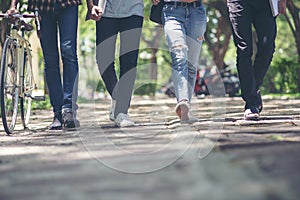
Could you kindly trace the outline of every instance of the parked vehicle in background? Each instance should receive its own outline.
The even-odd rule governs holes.
[[[229,97],[233,97],[238,95],[240,90],[240,84],[238,75],[236,73],[232,73],[231,70],[226,67],[225,69],[221,71],[221,77],[222,77],[225,89],[225,93],[228,94]]]
[[[238,76],[236,73],[232,73],[230,69],[226,66],[222,71],[218,72],[218,70],[214,68],[206,68],[200,69],[197,71],[197,75],[196,82],[194,90],[196,96],[205,95],[223,95],[224,93],[224,88],[225,90],[225,94],[231,97],[237,96],[239,93],[240,89],[240,85]],[[162,89],[164,93],[170,97],[175,97],[174,91],[173,82],[170,80]],[[209,88],[215,90],[211,92],[210,93]],[[220,75],[222,79],[222,81],[219,81]],[[224,85],[220,84],[219,83],[224,83],[222,84]]]

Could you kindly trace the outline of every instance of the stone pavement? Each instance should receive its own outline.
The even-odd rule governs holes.
[[[192,124],[180,124],[174,113],[175,100],[171,98],[158,98],[154,99],[134,97],[130,111],[131,116],[137,123],[136,127],[118,129],[108,119],[109,100],[99,100],[81,104],[77,115],[81,122],[81,128],[74,131],[49,131],[45,128],[52,119],[51,111],[35,111],[32,117],[30,130],[22,130],[18,125],[16,134],[7,137],[1,129],[0,142],[0,199],[43,200],[81,200],[85,199],[100,200],[138,200],[142,199],[183,200],[268,200],[279,199],[287,200],[300,199],[300,161],[299,157],[300,149],[300,100],[278,99],[264,99],[264,110],[260,121],[246,121],[242,119],[243,103],[240,98],[215,98],[195,99],[192,106],[193,114],[200,119]]]

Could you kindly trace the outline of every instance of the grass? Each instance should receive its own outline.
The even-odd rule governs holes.
[[[281,99],[279,98],[288,99],[300,99],[300,93],[283,94],[271,94],[273,93],[264,95],[263,96],[271,98],[276,98]]]
[[[32,110],[38,110],[49,109],[51,108],[50,99],[48,95],[47,96],[46,94],[45,99],[44,101],[32,101]]]
[[[46,95],[45,101],[32,101],[32,110],[38,110],[49,109],[51,108],[50,99],[48,95]],[[300,93],[296,93],[292,94],[269,94],[264,95],[262,96],[270,98],[292,99],[300,99]],[[86,103],[91,101],[84,98],[78,97],[78,103]]]

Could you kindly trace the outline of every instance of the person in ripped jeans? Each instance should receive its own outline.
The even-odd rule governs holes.
[[[177,103],[175,111],[182,123],[196,120],[196,118],[191,115],[190,108],[191,99],[193,95],[196,79],[197,69],[200,63],[198,63],[207,23],[206,9],[201,0],[164,0],[164,4],[162,12],[162,19],[165,35],[171,55],[172,63],[172,79],[174,83],[174,87]],[[153,4],[156,5],[163,0],[152,0]]]

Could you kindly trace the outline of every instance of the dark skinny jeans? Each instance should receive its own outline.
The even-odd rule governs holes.
[[[43,52],[45,67],[45,77],[49,91],[50,101],[54,112],[61,112],[65,108],[77,109],[77,98],[78,94],[77,90],[78,80],[78,62],[76,50],[77,46],[77,36],[78,14],[78,7],[77,5],[61,8],[57,3],[54,12],[41,12],[41,36],[40,40]],[[61,79],[59,55],[61,54],[63,69],[63,82]],[[60,54],[59,52],[58,43],[60,47]],[[59,41],[58,38],[58,33],[59,35]]]
[[[257,92],[262,84],[272,59],[275,47],[276,29],[276,18],[272,16],[271,9],[270,10],[269,0],[227,0],[227,4],[229,11],[229,15],[233,32],[234,42],[237,48],[237,67],[241,86],[242,98],[246,102],[245,109],[252,107],[258,107],[260,103],[259,97]],[[252,23],[256,31],[258,40],[257,43],[257,52],[254,61],[251,60],[253,54],[252,39]]]
[[[98,67],[102,78],[109,93],[114,100],[116,100],[115,117],[120,113],[124,113],[127,114],[130,103],[136,76],[136,69],[139,50],[140,39],[143,21],[143,17],[133,15],[125,18],[113,18],[103,17],[98,21],[96,23],[96,41],[97,47],[96,54]],[[120,33],[120,53],[119,55],[120,71],[119,79],[116,73],[115,66],[115,51],[116,41],[118,33]]]

